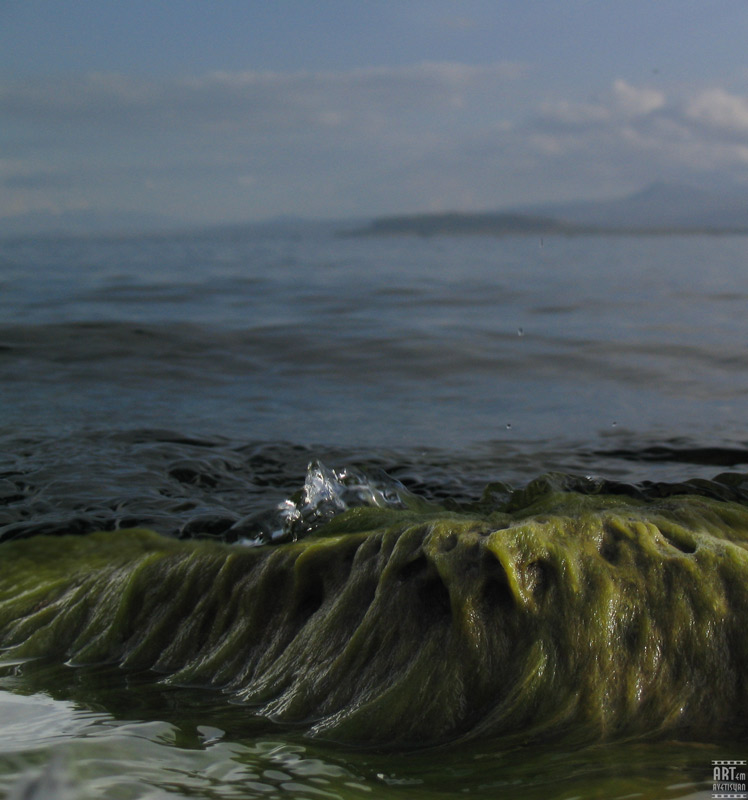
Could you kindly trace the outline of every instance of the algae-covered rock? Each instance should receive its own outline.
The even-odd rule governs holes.
[[[312,734],[352,743],[419,745],[482,735],[530,738],[574,730],[588,736],[609,738],[662,732],[695,737],[744,734],[748,712],[748,686],[744,678],[748,655],[748,509],[738,504],[695,497],[674,497],[651,503],[623,498],[548,492],[524,508],[481,515],[433,510],[356,509],[342,514],[308,539],[283,545],[245,548],[204,541],[177,541],[143,530],[15,541],[0,545],[0,643],[9,658],[46,657],[76,664],[111,662],[133,669],[153,669],[175,683],[219,688],[275,720],[302,725]]]

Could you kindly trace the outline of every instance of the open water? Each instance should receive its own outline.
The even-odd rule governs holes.
[[[594,478],[648,492],[676,482],[720,495],[719,473],[748,471],[748,236],[343,238],[327,225],[292,225],[145,237],[0,240],[0,538],[142,526],[181,537],[213,536],[245,546],[283,536],[284,509],[305,483],[309,463],[320,462],[335,475],[352,474],[364,495],[400,485],[428,499],[476,500],[489,480],[520,487],[544,472]],[[597,797],[711,797],[712,759],[745,758],[745,742],[636,743],[575,749],[570,745],[501,753],[487,743],[449,752],[368,753],[314,743],[299,733],[248,722],[244,710],[194,690],[141,685],[116,670],[4,664],[0,668],[0,798],[474,797],[570,798]]]

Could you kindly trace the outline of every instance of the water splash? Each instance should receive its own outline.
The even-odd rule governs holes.
[[[279,503],[271,516],[254,536],[241,538],[238,543],[244,545],[254,545],[295,541],[313,532],[342,512],[354,507],[405,508],[410,494],[403,485],[380,469],[365,470],[349,466],[333,470],[318,460],[309,462],[303,487],[288,498]]]
[[[309,534],[345,510],[355,507],[380,507],[405,508],[404,496],[407,492],[404,486],[381,470],[369,472],[353,467],[346,467],[337,470],[326,467],[321,461],[316,460],[309,463],[303,488],[278,506],[282,521],[281,538],[295,540]]]

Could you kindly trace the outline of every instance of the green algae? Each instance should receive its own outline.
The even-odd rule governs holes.
[[[623,497],[546,490],[494,511],[460,512],[428,507],[406,510],[361,508],[344,513],[307,539],[277,546],[243,548],[207,541],[175,541],[144,529],[17,541],[0,544],[0,644],[7,658],[46,658],[76,665],[110,663],[132,670],[152,670],[174,685],[215,687],[269,719],[300,726],[310,734],[339,741],[401,747],[497,736],[516,743],[563,734],[594,740],[656,734],[691,738],[744,736],[748,710],[746,621],[748,617],[748,509],[737,504],[688,495],[649,502]]]

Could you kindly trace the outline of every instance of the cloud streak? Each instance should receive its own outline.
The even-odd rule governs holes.
[[[404,66],[317,72],[216,72],[174,81],[94,73],[77,79],[0,83],[0,115],[6,121],[0,175],[5,197],[0,213],[82,204],[171,209],[175,215],[209,220],[248,218],[287,212],[326,217],[435,208],[492,208],[536,200],[623,193],[653,179],[748,179],[748,98],[721,87],[673,91],[617,79],[596,98],[544,97],[531,65],[506,62],[484,65],[439,62]]]
[[[273,128],[312,124],[329,124],[329,115],[350,116],[371,111],[386,114],[417,110],[435,111],[463,106],[468,98],[478,93],[489,96],[506,83],[522,76],[526,69],[521,64],[507,63],[479,66],[440,62],[401,67],[357,69],[344,72],[214,72],[201,77],[158,81],[112,74],[90,74],[78,80],[65,79],[10,82],[0,86],[0,112],[11,118],[26,121],[89,122],[95,119],[99,124],[148,123],[154,126],[182,125],[188,120],[193,124],[263,121]]]

